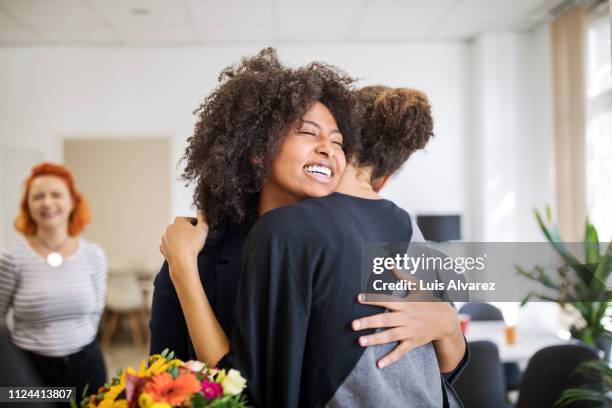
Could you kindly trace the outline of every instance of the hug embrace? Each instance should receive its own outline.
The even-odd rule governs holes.
[[[433,123],[427,96],[415,90],[377,86],[355,89],[353,79],[334,67],[316,62],[297,69],[282,65],[271,48],[221,72],[219,85],[198,108],[199,120],[186,150],[184,179],[195,185],[194,203],[199,211],[197,223],[187,218],[178,218],[166,229],[160,248],[167,261],[156,278],[151,323],[151,353],[171,348],[180,359],[198,359],[214,367],[238,369],[246,379],[249,404],[259,407],[462,407],[451,386],[468,361],[468,352],[454,307],[446,302],[399,302],[390,297],[367,302],[361,293],[360,254],[363,245],[374,242],[423,242],[420,232],[408,213],[378,194],[390,178],[414,152],[424,147],[432,135]]]

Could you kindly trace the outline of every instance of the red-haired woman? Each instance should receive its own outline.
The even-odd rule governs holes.
[[[48,163],[42,163],[32,169],[31,175],[25,180],[25,188],[15,226],[25,239],[0,251],[0,326],[5,326],[9,308],[13,310],[14,323],[10,331],[12,342],[26,354],[44,385],[76,387],[78,401],[85,385],[89,382],[89,390],[95,391],[106,382],[106,371],[101,351],[95,339],[105,300],[107,269],[107,261],[103,250],[97,245],[78,237],[90,220],[90,212],[86,200],[76,189],[72,174],[64,167]]]

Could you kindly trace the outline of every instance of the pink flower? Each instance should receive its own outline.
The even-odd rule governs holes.
[[[133,404],[134,401],[137,400],[138,396],[146,384],[148,378],[143,378],[127,373],[126,380],[125,391],[126,389],[126,398],[129,404]]]
[[[201,391],[205,398],[209,400],[219,397],[223,394],[223,388],[221,384],[204,379],[201,384]]]

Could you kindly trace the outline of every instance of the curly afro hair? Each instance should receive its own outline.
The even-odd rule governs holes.
[[[425,147],[433,133],[433,121],[429,102],[425,94],[419,91],[403,88],[390,88],[382,86],[370,86],[359,89],[356,93],[362,110],[361,145],[354,158],[358,166],[372,166],[372,181],[393,174],[404,164],[412,153]]]
[[[344,138],[344,152],[349,159],[357,147],[359,134],[356,96],[352,88],[354,80],[336,68],[322,63],[313,63],[305,67],[294,69],[286,67],[280,63],[274,49],[266,48],[253,57],[243,59],[239,64],[225,68],[219,76],[219,84],[194,113],[199,116],[193,136],[189,137],[184,159],[186,164],[182,178],[189,184],[195,184],[194,205],[205,212],[212,236],[224,224],[242,225],[256,220],[259,193],[267,175],[271,161],[276,154],[284,137],[293,126],[301,126],[300,120],[313,103],[318,101],[324,104],[333,114]]]

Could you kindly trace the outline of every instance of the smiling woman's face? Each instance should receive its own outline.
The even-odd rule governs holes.
[[[262,195],[269,197],[274,197],[276,201],[286,205],[310,197],[321,197],[331,194],[337,187],[346,166],[346,159],[342,147],[343,137],[339,130],[335,118],[326,106],[319,102],[315,102],[303,117],[301,128],[292,128],[284,139],[276,156],[272,161],[269,175],[262,189]]]
[[[36,177],[31,183],[28,198],[28,203],[29,211],[33,221],[41,228],[67,228],[69,218],[74,206],[68,187],[61,178],[49,175]]]

